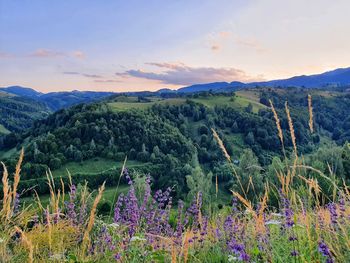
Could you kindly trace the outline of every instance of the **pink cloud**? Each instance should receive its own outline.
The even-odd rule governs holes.
[[[86,57],[84,53],[81,51],[77,50],[72,52],[72,56],[76,58],[83,59]]]
[[[238,81],[247,82],[260,81],[262,77],[254,77],[250,76],[242,70],[234,68],[225,68],[203,67],[191,67],[186,65],[182,63],[147,63],[148,65],[152,65],[157,66],[161,68],[165,68],[166,70],[162,72],[154,72],[146,71],[135,69],[131,69],[121,73],[116,73],[116,75],[121,76],[125,76],[159,81],[164,84],[181,85],[187,85],[205,83],[221,81]]]
[[[59,57],[65,56],[66,55],[62,52],[55,51],[47,49],[37,49],[37,50],[33,52],[28,56],[42,58]]]

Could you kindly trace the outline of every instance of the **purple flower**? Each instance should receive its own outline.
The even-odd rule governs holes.
[[[70,197],[69,202],[66,203],[67,215],[68,219],[74,224],[78,223],[77,222],[77,215],[75,210],[76,192],[76,187],[75,185],[71,185],[70,189],[69,196]]]
[[[325,257],[327,258],[326,261],[328,263],[333,263],[334,261],[331,254],[330,250],[326,243],[324,241],[320,241],[322,242],[319,242],[318,249],[321,254]]]
[[[294,221],[293,219],[294,213],[290,205],[290,202],[288,198],[282,193],[280,193],[281,197],[282,206],[283,208],[285,219],[285,226],[286,228],[290,228],[294,226]]]
[[[331,217],[331,223],[334,225],[338,224],[337,223],[338,216],[337,212],[337,208],[335,203],[331,203],[329,204],[328,205],[328,209],[330,213]]]
[[[244,244],[240,243],[237,242],[235,238],[233,238],[229,241],[228,246],[228,247],[230,250],[232,252],[237,256],[240,261],[248,261],[250,260],[250,256],[246,253]]]
[[[121,255],[122,254],[118,253],[117,254],[116,253],[114,257],[115,259],[115,260],[119,261],[121,259]]]
[[[118,197],[117,203],[116,203],[114,211],[114,223],[117,223],[121,221],[121,209],[123,205],[124,198],[124,194],[121,193]]]

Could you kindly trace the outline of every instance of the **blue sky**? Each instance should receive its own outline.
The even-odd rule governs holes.
[[[0,0],[0,86],[19,85],[31,87],[44,92],[63,90],[109,90],[113,91],[154,90],[161,88],[176,88],[197,83],[217,81],[250,81],[288,77],[294,75],[318,73],[332,68],[349,66],[350,56],[348,45],[350,38],[350,17],[348,13],[350,2],[346,0],[287,0],[283,1],[273,0],[181,0],[175,1],[159,0],[155,1],[83,0]]]

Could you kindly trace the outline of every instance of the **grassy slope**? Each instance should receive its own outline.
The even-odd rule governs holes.
[[[1,124],[0,125],[0,135],[4,134],[8,134],[11,132],[9,131]]]
[[[246,107],[251,103],[253,106],[253,111],[257,113],[259,109],[265,108],[267,107],[259,102],[259,95],[258,91],[239,91],[234,101],[230,101],[230,97],[223,96],[203,97],[192,99],[191,100],[195,102],[200,103],[206,106],[211,108],[217,106],[221,106],[225,105],[233,107],[242,109]],[[143,110],[148,108],[155,104],[163,104],[178,105],[182,104],[186,102],[186,98],[177,98],[167,99],[151,98],[152,102],[138,102],[136,97],[119,97],[108,104],[112,110],[119,111],[123,111],[133,109],[138,109]]]
[[[81,174],[95,174],[100,173],[104,171],[110,170],[121,169],[124,162],[117,162],[112,160],[101,158],[95,158],[83,161],[82,163],[70,162],[66,164],[60,168],[56,170],[52,171],[54,177],[67,177],[67,169],[72,175],[79,172]],[[133,168],[144,165],[145,164],[140,162],[134,161],[127,161],[126,167]]]

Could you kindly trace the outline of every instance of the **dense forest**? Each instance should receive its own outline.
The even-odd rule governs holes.
[[[16,96],[8,94],[9,93],[0,92],[0,124],[10,131],[19,132],[31,127],[33,121],[39,119],[43,119],[48,116],[51,111],[49,109],[44,103],[41,103],[27,97]]]
[[[177,96],[182,99],[181,103],[173,103],[164,99],[165,103],[154,103],[142,110],[135,108],[117,111],[113,110],[108,102],[119,97],[115,96],[100,103],[83,104],[66,109],[60,110],[43,120],[35,121],[32,127],[21,133],[13,133],[0,138],[1,148],[6,149],[25,147],[25,157],[23,169],[23,183],[27,180],[29,185],[35,181],[40,186],[40,179],[45,180],[45,174],[48,169],[55,170],[70,162],[78,163],[97,157],[101,157],[120,162],[126,157],[130,160],[135,160],[145,164],[145,170],[154,176],[154,187],[160,188],[169,186],[175,188],[178,198],[190,191],[186,178],[198,172],[198,166],[205,175],[209,173],[208,180],[214,180],[213,174],[219,177],[220,181],[228,191],[237,183],[232,176],[232,172],[225,162],[225,158],[213,137],[212,129],[217,131],[227,151],[242,174],[252,175],[260,179],[256,188],[261,189],[275,165],[286,165],[281,163],[283,153],[272,112],[269,108],[269,100],[273,102],[281,120],[281,125],[285,139],[286,155],[290,155],[293,149],[286,115],[284,109],[287,99],[291,111],[299,153],[306,156],[307,161],[316,163],[333,156],[331,164],[337,168],[335,172],[344,177],[344,169],[349,154],[343,145],[349,140],[350,110],[350,95],[339,95],[325,96],[320,92],[315,92],[313,99],[315,130],[313,134],[309,131],[308,106],[307,93],[299,89],[282,90],[278,89],[262,89],[259,93],[259,102],[267,107],[262,107],[255,112],[251,103],[241,109],[218,103],[213,108],[197,101],[199,99],[216,101],[225,98],[230,101],[239,100],[235,93],[216,94],[209,92]],[[92,188],[108,176],[102,172],[99,179],[91,180]],[[140,97],[135,105],[148,103],[155,98]],[[7,162],[13,170],[16,160],[8,158]],[[333,140],[337,144],[330,148],[326,146]],[[325,171],[328,167],[319,167]],[[47,192],[47,187],[40,192]],[[249,166],[256,167],[253,171]]]

